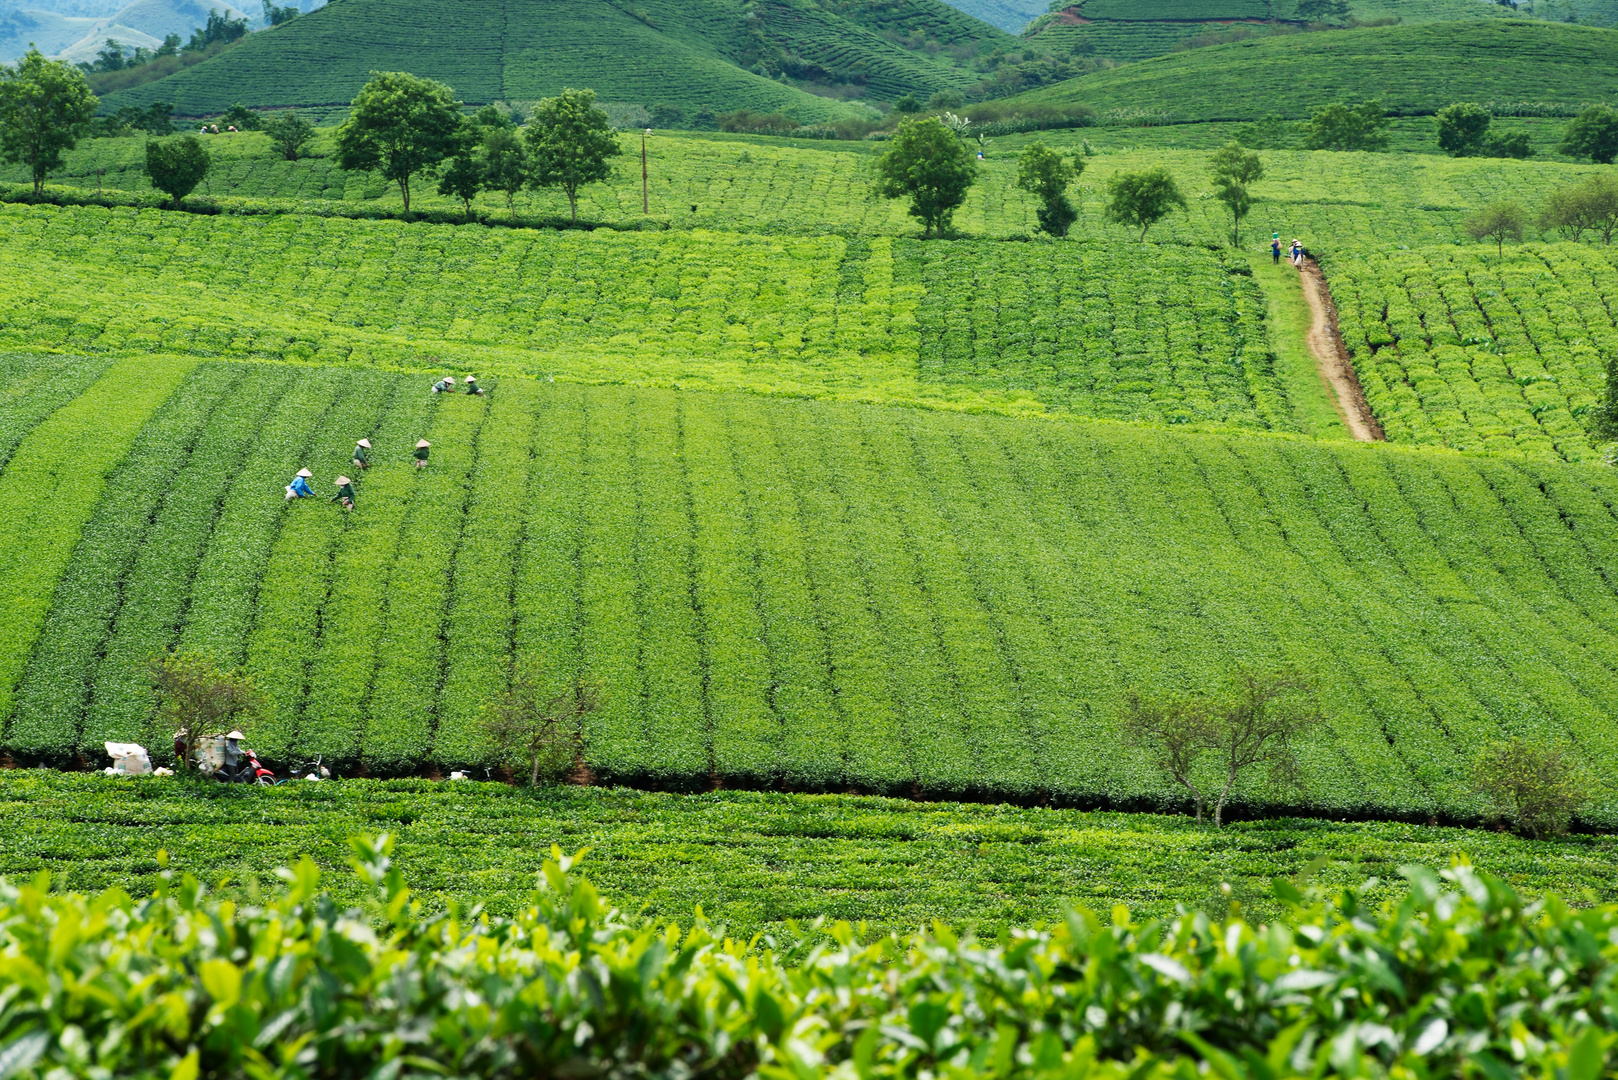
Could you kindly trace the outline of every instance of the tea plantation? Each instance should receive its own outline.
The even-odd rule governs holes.
[[[508,652],[543,656],[559,685],[578,672],[605,682],[610,703],[586,724],[586,761],[600,779],[688,789],[714,784],[1155,805],[1173,796],[1143,758],[1118,746],[1117,710],[1126,689],[1204,684],[1236,661],[1295,664],[1318,674],[1332,723],[1305,750],[1305,786],[1289,796],[1255,781],[1240,793],[1246,806],[1290,805],[1318,813],[1472,817],[1480,808],[1466,778],[1472,746],[1507,733],[1576,738],[1606,768],[1615,697],[1618,609],[1610,590],[1613,486],[1609,470],[1273,437],[1003,419],[729,395],[486,378],[488,396],[433,398],[419,373],[154,358],[69,368],[84,392],[52,413],[63,391],[20,358],[7,426],[24,434],[0,478],[0,498],[18,524],[5,568],[4,747],[16,762],[69,763],[111,738],[162,744],[141,662],[176,645],[258,673],[271,706],[253,741],[274,762],[321,756],[344,772],[412,773],[474,762],[478,709],[501,685]],[[362,436],[378,451],[352,514],[322,501],[284,503],[280,488],[301,465],[328,486]],[[408,449],[422,436],[435,444],[430,469],[411,469]]]

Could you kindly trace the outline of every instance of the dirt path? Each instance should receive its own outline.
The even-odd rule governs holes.
[[[1381,441],[1386,437],[1370,409],[1337,329],[1336,313],[1324,278],[1316,261],[1307,259],[1300,275],[1304,295],[1314,318],[1306,339],[1322,375],[1335,393],[1339,414],[1357,441]]]

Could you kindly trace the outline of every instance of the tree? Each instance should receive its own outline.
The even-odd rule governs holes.
[[[264,126],[265,118],[263,114],[238,102],[225,112],[219,119],[220,124],[236,127],[240,131],[252,131],[259,130]]]
[[[148,664],[149,675],[159,700],[159,716],[175,727],[175,753],[180,769],[192,768],[195,739],[226,732],[234,728],[245,730],[263,713],[264,701],[252,679],[239,671],[222,669],[206,657],[188,653],[168,653],[151,658]]]
[[[1586,230],[1600,233],[1605,243],[1610,244],[1614,233],[1618,228],[1618,181],[1605,174],[1593,174],[1574,185],[1552,190],[1537,220],[1542,229],[1555,230],[1565,237],[1577,242]]]
[[[1240,667],[1231,672],[1221,693],[1213,697],[1191,696],[1150,700],[1133,694],[1127,699],[1123,728],[1128,739],[1153,751],[1161,768],[1192,794],[1200,823],[1204,807],[1217,785],[1213,814],[1214,828],[1222,827],[1224,809],[1240,775],[1258,765],[1268,766],[1272,785],[1296,784],[1299,769],[1292,742],[1324,719],[1315,700],[1312,681],[1290,670],[1258,671]],[[1211,769],[1197,769],[1197,763],[1205,753],[1213,757]]]
[[[623,153],[605,112],[595,107],[595,91],[565,89],[558,97],[540,100],[525,135],[530,166],[529,183],[536,187],[561,187],[569,199],[572,220],[577,222],[577,192],[583,185],[606,180],[612,173],[608,159]]]
[[[1608,105],[1593,105],[1586,108],[1566,126],[1558,153],[1576,158],[1589,157],[1594,163],[1611,164],[1618,156],[1618,110]]]
[[[279,26],[291,21],[301,14],[299,8],[291,4],[284,6],[277,6],[269,0],[261,0],[265,25],[269,27]]]
[[[310,122],[297,114],[295,110],[289,110],[263,121],[262,129],[270,138],[283,159],[289,161],[297,161],[315,135],[315,128]]]
[[[1528,213],[1517,202],[1508,200],[1492,203],[1467,218],[1463,224],[1465,231],[1475,240],[1495,239],[1497,243],[1497,254],[1503,254],[1503,243],[1507,238],[1517,242],[1522,242]]]
[[[1171,174],[1161,166],[1140,172],[1117,174],[1107,182],[1109,200],[1105,211],[1108,221],[1140,227],[1140,238],[1143,243],[1149,227],[1167,215],[1173,207],[1186,208],[1186,202]]]
[[[233,20],[217,9],[210,9],[209,15],[204,27],[195,29],[189,42],[183,47],[183,51],[192,52],[201,52],[218,43],[231,44],[247,34],[247,18],[242,18]]]
[[[26,166],[32,176],[35,197],[41,195],[46,176],[63,165],[63,154],[75,146],[79,138],[88,133],[99,103],[81,72],[63,62],[47,61],[38,49],[33,48],[14,66],[0,65],[0,158]]]
[[[1537,840],[1566,833],[1574,814],[1588,802],[1591,780],[1569,745],[1558,743],[1541,746],[1516,738],[1483,749],[1473,766],[1474,787],[1488,802],[1490,812],[1497,820],[1508,821],[1515,832]]]
[[[1242,146],[1258,150],[1294,149],[1300,125],[1289,122],[1276,115],[1269,115],[1258,121],[1247,123],[1236,130],[1234,140]]]
[[[180,210],[183,199],[205,178],[211,167],[211,156],[195,136],[189,134],[163,140],[148,140],[146,144],[145,167],[154,188],[167,194],[173,199],[175,208]]]
[[[1017,185],[1040,199],[1042,204],[1036,213],[1042,230],[1053,236],[1065,237],[1078,214],[1066,194],[1067,189],[1086,166],[1082,159],[1070,161],[1037,141],[1027,147],[1019,157]]]
[[[910,200],[909,215],[922,220],[925,236],[947,232],[954,211],[962,204],[977,174],[977,168],[965,143],[938,118],[901,120],[886,150],[875,163],[877,178],[873,186],[874,193],[887,198],[906,198]]]
[[[398,184],[405,210],[409,212],[412,176],[430,172],[459,149],[462,129],[459,103],[447,85],[401,72],[374,73],[353,101],[351,116],[337,131],[338,167],[354,171],[379,171],[384,179]]]
[[[903,115],[911,115],[922,111],[923,106],[913,95],[905,94],[898,98],[894,103],[893,108],[894,112]]]
[[[1299,18],[1309,22],[1320,23],[1345,19],[1350,12],[1346,0],[1300,0],[1295,12]]]
[[[542,779],[551,782],[559,780],[576,761],[582,746],[582,722],[584,717],[600,709],[605,700],[601,687],[591,682],[576,679],[564,692],[547,698],[542,689],[542,673],[534,663],[522,663],[515,670],[506,691],[486,706],[479,722],[485,760],[488,764],[520,767],[528,774],[530,786],[537,786]]]
[[[1492,114],[1481,106],[1471,103],[1454,103],[1438,111],[1435,117],[1439,148],[1456,157],[1478,156],[1482,153],[1484,144],[1492,119]]]
[[[1378,100],[1371,100],[1352,107],[1342,103],[1335,103],[1316,110],[1302,126],[1305,139],[1305,148],[1313,150],[1353,151],[1375,151],[1385,149],[1388,142],[1386,131],[1388,121]]]
[[[514,195],[528,183],[531,169],[522,139],[511,126],[489,129],[484,135],[476,159],[483,176],[483,182],[488,189],[506,194],[509,212],[514,215]]]
[[[1611,355],[1606,363],[1603,397],[1592,412],[1591,423],[1591,433],[1594,438],[1607,441],[1618,440],[1618,353]]]
[[[485,181],[484,173],[474,155],[476,143],[469,139],[462,152],[451,159],[449,166],[442,172],[437,189],[439,194],[458,198],[463,201],[466,221],[470,222],[472,214],[472,200],[483,190]]]
[[[1239,233],[1240,221],[1254,203],[1249,187],[1263,177],[1264,172],[1261,160],[1258,155],[1233,142],[1214,153],[1210,160],[1216,197],[1233,213],[1233,244],[1240,246]]]

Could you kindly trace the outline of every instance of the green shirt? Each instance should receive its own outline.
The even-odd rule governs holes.
[[[347,484],[340,487],[337,494],[329,501],[340,501],[344,499],[351,501],[354,499],[354,491],[351,484]]]
[[[353,455],[353,459],[364,463],[367,459],[367,452],[364,447],[356,445]]]
[[[417,460],[428,461],[429,453],[429,447],[422,447],[415,449],[414,456]]]

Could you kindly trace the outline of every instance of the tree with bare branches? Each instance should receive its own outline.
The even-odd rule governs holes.
[[[247,730],[262,713],[264,701],[252,679],[239,671],[219,668],[210,658],[190,653],[165,653],[152,658],[148,665],[149,675],[159,698],[159,715],[175,725],[174,751],[178,767],[183,770],[193,768],[197,739],[235,729]]]
[[[1182,695],[1152,698],[1132,692],[1126,700],[1122,726],[1130,743],[1150,749],[1163,772],[1192,795],[1199,824],[1212,797],[1214,828],[1222,827],[1224,810],[1239,778],[1254,766],[1267,766],[1272,784],[1287,787],[1298,783],[1298,767],[1293,742],[1324,719],[1315,699],[1312,679],[1291,670],[1258,671],[1238,666],[1226,680],[1226,686],[1218,696]],[[1197,768],[1205,755],[1212,759],[1209,768]]]
[[[576,763],[583,746],[582,724],[584,717],[599,710],[606,699],[600,685],[575,678],[563,692],[547,697],[543,688],[543,671],[537,664],[526,662],[518,664],[506,690],[486,706],[480,722],[486,764],[520,767],[528,773],[530,786],[559,780]]]

